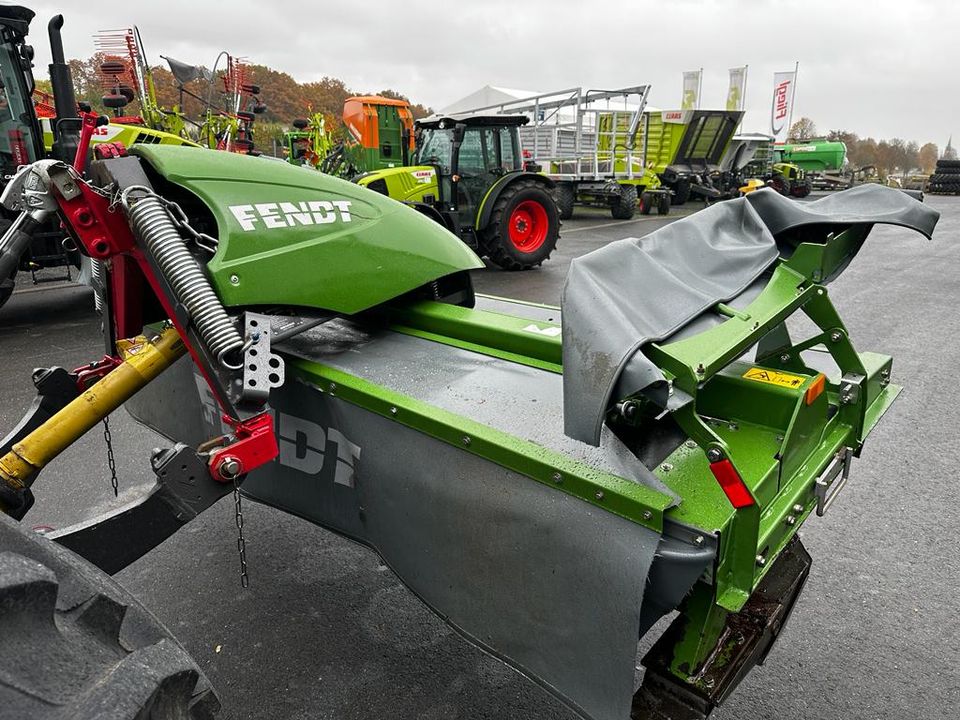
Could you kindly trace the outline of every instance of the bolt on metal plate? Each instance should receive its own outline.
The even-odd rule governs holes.
[[[246,344],[244,355],[243,388],[242,393],[245,399],[260,403],[266,402],[271,389],[284,383],[284,363],[280,356],[272,353],[270,347],[270,316],[249,312],[244,315]]]

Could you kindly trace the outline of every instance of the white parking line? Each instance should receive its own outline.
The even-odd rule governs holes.
[[[561,236],[584,231],[604,228],[636,223],[647,222],[658,220],[677,219],[691,215],[694,212],[687,212],[682,214],[673,214],[666,216],[651,216],[619,221],[612,221],[600,224],[561,230]]]

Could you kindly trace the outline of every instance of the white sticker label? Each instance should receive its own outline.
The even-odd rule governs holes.
[[[435,174],[433,168],[428,170],[422,170],[412,171],[411,174],[418,184],[429,184],[432,180]]]
[[[542,328],[534,324],[531,324],[522,329],[525,330],[523,331],[551,337],[556,337],[560,336],[562,331],[560,327],[550,326]]]

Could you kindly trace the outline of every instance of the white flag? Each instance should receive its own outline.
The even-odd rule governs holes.
[[[744,106],[747,71],[747,66],[729,69],[729,85],[728,94],[726,102],[726,110],[731,111],[742,110]]]
[[[696,109],[699,105],[699,94],[702,70],[683,72],[683,91],[681,105],[681,110]]]
[[[791,113],[791,106],[793,101],[796,77],[796,71],[780,72],[774,74],[774,88],[771,112],[771,133],[774,137],[776,142],[783,142],[786,138],[789,131],[788,125]]]

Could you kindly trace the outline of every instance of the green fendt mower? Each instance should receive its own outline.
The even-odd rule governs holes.
[[[529,121],[525,115],[473,115],[436,116],[416,121],[416,150],[408,166],[381,169],[363,174],[354,180],[360,185],[411,205],[446,227],[480,255],[506,270],[525,270],[541,265],[555,249],[559,236],[560,218],[553,192],[555,183],[524,163],[518,129]]]
[[[0,510],[0,565],[0,713],[10,718],[97,718],[105,707],[116,720],[211,719],[219,703],[202,671],[162,626],[105,574],[119,572],[229,493],[279,508],[371,548],[421,600],[469,641],[535,681],[586,720],[705,718],[771,650],[800,596],[812,562],[797,533],[826,521],[868,436],[898,395],[890,356],[859,350],[831,301],[829,284],[851,262],[878,221],[932,233],[939,214],[901,192],[878,186],[860,187],[803,205],[767,189],[707,208],[644,237],[614,242],[572,262],[559,308],[476,295],[468,272],[483,265],[474,252],[425,214],[350,182],[265,159],[201,149],[137,145],[125,151],[102,147],[86,178],[64,162],[44,159],[21,168],[0,199],[20,219],[61,219],[80,252],[103,262],[106,355],[73,372],[54,367],[33,372],[38,398],[0,445]],[[21,524],[37,492],[58,493],[39,477],[44,466],[120,406],[170,441],[148,460],[157,482],[145,496],[111,514],[40,537]],[[548,186],[520,170],[514,127],[501,124],[426,122],[419,152],[435,208],[472,208],[460,221],[478,232],[517,217],[523,204],[537,202]],[[677,616],[644,658],[643,686],[634,694],[638,639],[674,610]],[[812,667],[796,691],[827,694],[831,680]],[[240,582],[248,578],[241,535],[240,549]],[[267,616],[249,622],[292,622]],[[268,571],[251,567],[255,583]]]

